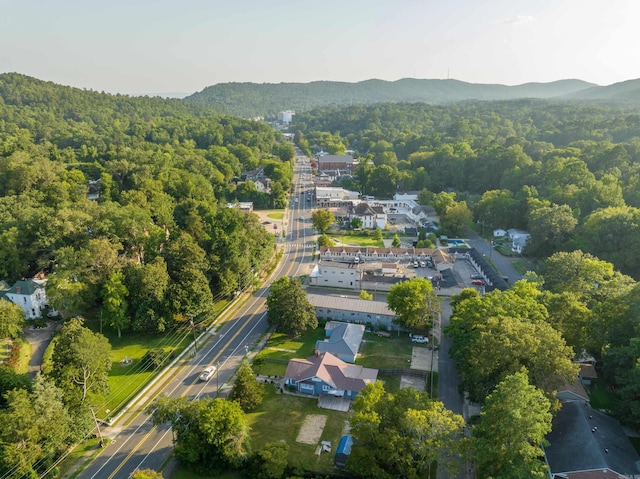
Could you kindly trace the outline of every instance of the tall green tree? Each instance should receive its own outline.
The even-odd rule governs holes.
[[[102,302],[104,310],[106,322],[112,327],[116,328],[118,333],[118,337],[121,337],[121,329],[127,329],[130,325],[130,318],[127,311],[128,307],[127,300],[129,293],[124,283],[124,273],[120,270],[115,270],[109,277],[102,287]]]
[[[56,339],[52,359],[52,370],[50,374],[54,379],[57,386],[66,391],[65,397],[66,403],[84,407],[88,400],[90,405],[95,397],[99,397],[109,392],[108,374],[111,368],[111,346],[106,337],[85,327],[82,318],[73,318],[65,323]]]
[[[228,468],[237,468],[246,457],[248,449],[248,427],[245,415],[238,402],[221,399],[203,399],[196,401],[187,401],[182,398],[164,398],[153,403],[147,410],[152,416],[155,425],[170,421],[176,436],[175,455],[186,467],[196,472],[209,475],[219,473]]]
[[[24,311],[18,306],[3,298],[0,301],[0,338],[18,339],[22,334],[22,329],[24,325]]]
[[[275,326],[277,330],[286,334],[296,337],[309,329],[313,329],[317,327],[318,323],[314,308],[309,301],[299,281],[290,279],[287,277],[282,277],[271,284],[267,301],[267,318],[270,325]]]
[[[313,227],[317,230],[324,234],[335,221],[335,217],[331,211],[322,209],[318,209],[313,212],[311,216]]]
[[[413,278],[392,286],[387,297],[387,301],[389,308],[395,312],[398,317],[393,321],[405,328],[416,330],[425,330],[432,326],[434,317],[440,312],[440,301],[433,289],[431,282],[423,278]]]
[[[467,440],[459,438],[464,426],[464,418],[446,409],[442,403],[430,399],[427,393],[422,393],[410,388],[404,388],[394,393],[386,392],[380,381],[367,386],[353,402],[353,416],[350,422],[354,443],[346,468],[357,476],[385,479],[400,477],[411,479],[429,477],[429,473],[436,464],[454,473],[460,460],[466,455]]]
[[[262,479],[279,479],[283,477],[289,465],[287,457],[290,449],[289,445],[284,442],[277,441],[267,443],[253,454],[249,461],[249,463],[244,472],[245,476],[249,478]]]
[[[230,399],[237,401],[240,405],[243,411],[248,412],[253,410],[260,405],[266,392],[263,384],[258,382],[250,365],[245,359],[241,364],[236,374]]]
[[[521,479],[536,478],[543,479],[548,477],[548,468],[543,458],[544,454],[541,446],[546,444],[545,437],[551,430],[552,415],[550,411],[551,403],[542,392],[529,383],[526,371],[520,371],[506,377],[487,398],[481,413],[481,423],[473,429],[473,440],[476,450],[476,460],[480,476],[498,479]]]
[[[12,477],[24,476],[36,477],[54,462],[69,447],[72,421],[63,400],[63,391],[41,375],[37,375],[31,392],[24,389],[14,389],[6,394],[7,407],[0,411],[0,440],[2,444],[2,453],[0,457],[0,471]]]

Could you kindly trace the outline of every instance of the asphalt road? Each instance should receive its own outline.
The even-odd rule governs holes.
[[[270,282],[282,276],[296,276],[307,272],[312,253],[312,233],[310,221],[298,221],[299,216],[303,215],[309,204],[306,200],[293,203],[284,220],[287,237],[278,241],[285,248],[282,260],[269,280],[232,314],[231,318],[223,322],[206,336],[207,340],[189,360],[179,362],[159,379],[156,387],[124,416],[120,427],[117,423],[112,431],[122,428],[116,436],[101,452],[77,477],[83,479],[125,479],[138,468],[160,470],[173,450],[172,432],[168,424],[154,427],[142,409],[159,394],[175,397],[186,396],[192,399],[215,396],[226,387],[243,358],[249,354],[267,328],[265,302]],[[295,197],[301,198],[302,174],[310,172],[310,165],[303,157],[296,167],[296,188]],[[218,367],[217,375],[208,382],[198,382],[198,376],[205,367],[212,364]]]

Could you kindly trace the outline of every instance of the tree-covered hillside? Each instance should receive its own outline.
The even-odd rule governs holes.
[[[272,179],[271,193],[265,193],[269,205],[282,203],[291,183],[293,146],[279,142],[279,135],[266,124],[212,113],[203,107],[159,98],[131,98],[66,87],[16,74],[0,75],[0,279],[11,282],[42,270],[49,274],[48,292],[51,302],[67,317],[103,307],[108,322],[119,330],[164,330],[186,314],[207,315],[214,297],[228,296],[248,282],[273,254],[273,238],[259,223],[256,217],[225,206],[227,202],[246,198],[250,189],[236,190],[236,180],[243,171],[262,166]],[[90,186],[99,197],[87,198]]]
[[[578,92],[595,85],[578,80],[565,80],[548,83],[531,83],[515,86],[492,84],[474,84],[456,80],[418,79],[407,78],[392,82],[374,79],[355,83],[320,81],[308,83],[281,83],[277,84],[235,83],[226,83],[209,86],[202,91],[185,98],[186,102],[211,106],[221,112],[247,117],[273,115],[282,110],[308,111],[314,108],[331,106],[364,105],[386,102],[422,102],[432,104],[441,104],[473,99],[480,100],[498,100],[522,98],[548,98],[557,97]]]

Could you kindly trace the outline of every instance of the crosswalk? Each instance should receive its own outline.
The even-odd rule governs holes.
[[[312,247],[316,244],[312,241],[303,242],[305,241],[301,241],[299,242],[288,242],[284,244],[284,247],[285,251],[293,251],[297,249],[302,249]]]

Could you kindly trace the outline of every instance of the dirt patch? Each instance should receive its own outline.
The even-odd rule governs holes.
[[[317,415],[313,414],[311,415],[307,415],[304,422],[301,427],[296,441],[301,443],[313,445],[318,443],[319,441],[326,423],[327,417],[326,415]]]

